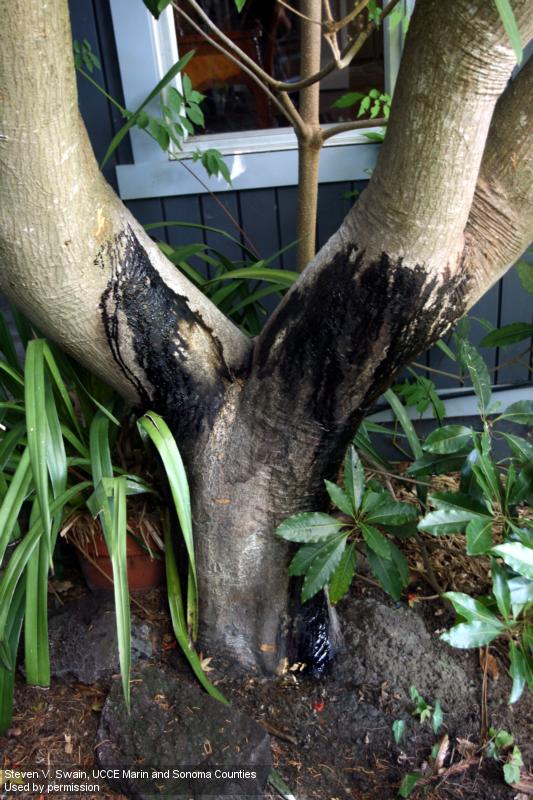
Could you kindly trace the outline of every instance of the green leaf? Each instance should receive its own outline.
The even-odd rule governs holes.
[[[184,611],[180,580],[175,556],[173,543],[167,514],[164,519],[165,562],[167,583],[167,594],[174,633],[178,642],[194,673],[201,684],[210,695],[224,704],[229,705],[228,701],[214,685],[208,679],[202,667],[199,657],[191,645]]]
[[[487,365],[476,349],[466,340],[462,340],[459,349],[459,358],[462,365],[468,370],[478,401],[479,409],[482,416],[486,414],[490,403],[492,394],[490,377],[488,372]]]
[[[503,435],[516,459],[521,463],[525,463],[533,458],[533,444],[522,437],[502,432],[501,435]]]
[[[448,632],[442,634],[440,638],[453,647],[463,649],[478,647],[488,644],[494,639],[501,634],[502,628],[493,626],[484,622],[473,621],[475,622],[461,623],[452,627]]]
[[[113,479],[113,515],[112,528],[110,532],[111,544],[110,553],[113,576],[113,580],[119,659],[123,691],[126,707],[130,707],[131,638],[131,625],[129,596],[127,572],[127,519],[126,496],[126,481],[124,477],[119,477]]]
[[[510,761],[504,765],[503,770],[506,783],[512,785],[518,783],[520,780],[520,769],[523,765],[521,753],[518,747],[514,746]]]
[[[403,584],[402,579],[394,562],[391,558],[385,559],[380,556],[373,550],[367,546],[366,553],[371,570],[374,575],[382,587],[397,601],[400,599]]]
[[[502,489],[499,471],[489,455],[478,451],[477,453],[476,460],[471,462],[472,470],[480,487],[485,495],[485,499],[498,503],[502,503]]]
[[[475,517],[488,518],[492,520],[492,516],[490,512],[484,504],[469,496],[460,492],[444,492],[432,494],[429,499],[431,503],[437,508],[442,509],[455,509],[469,512],[471,518]]]
[[[103,169],[108,160],[118,147],[132,126],[136,124],[140,113],[161,91],[179,72],[183,70],[194,54],[194,51],[190,51],[171,67],[150,93],[113,138],[108,148],[100,165],[100,169]]]
[[[443,508],[429,513],[418,523],[418,529],[436,535],[444,535],[452,533],[458,533],[464,530],[472,518],[472,513],[466,510],[450,508]]]
[[[494,596],[499,610],[504,619],[509,619],[511,612],[511,592],[507,578],[501,567],[495,559],[491,560],[492,591]]]
[[[0,507],[0,564],[3,564],[4,555],[16,525],[19,513],[23,503],[27,496],[30,487],[32,476],[30,464],[30,457],[29,448],[25,448],[9,486],[2,503]]]
[[[509,700],[509,705],[513,704],[519,700],[525,687],[526,681],[526,658],[520,648],[512,641],[509,642],[509,650],[510,668],[509,672],[512,678],[512,688]]]
[[[494,0],[505,30],[515,52],[517,61],[520,65],[523,57],[523,51],[519,28],[509,0]]]
[[[523,607],[524,606],[529,603],[533,603],[533,582],[524,577],[516,577],[509,580],[507,583],[509,589],[513,614],[515,618],[519,615]]]
[[[332,504],[349,516],[353,516],[353,508],[350,499],[344,490],[336,484],[325,479],[325,484]]]
[[[155,18],[158,19],[162,11],[170,4],[171,0],[143,0],[143,2],[146,7]]]
[[[533,336],[533,325],[518,322],[507,325],[495,330],[489,334],[480,342],[480,346],[485,347],[505,347],[530,338]]]
[[[237,11],[240,13],[243,9],[247,1],[248,0],[234,0]]]
[[[399,791],[399,795],[403,798],[407,798],[411,793],[422,776],[421,772],[416,771],[411,773],[406,774],[403,779]]]
[[[506,419],[518,424],[529,425],[533,425],[533,401],[523,400],[511,404],[497,419]]]
[[[385,526],[401,526],[415,521],[418,515],[417,508],[411,504],[392,501],[386,494],[381,502],[373,507],[369,512],[366,518],[368,522]]]
[[[391,407],[401,426],[405,433],[414,456],[417,460],[423,456],[422,446],[411,421],[404,407],[399,399],[393,391],[389,389],[383,395]]]
[[[25,400],[28,447],[33,478],[39,503],[39,508],[46,537],[49,539],[51,534],[51,520],[49,506],[49,494],[48,475],[46,457],[47,435],[47,424],[44,400],[45,390],[44,355],[44,340],[34,339],[28,343],[26,353],[25,376]]]
[[[302,602],[306,602],[320,590],[325,586],[337,568],[339,564],[346,546],[346,537],[343,533],[338,535],[329,540],[322,545],[311,562],[305,575],[301,595]]]
[[[515,266],[521,283],[523,287],[529,294],[533,294],[533,263],[525,260],[520,260]]]
[[[478,555],[486,553],[491,549],[493,543],[492,538],[492,519],[485,520],[481,519],[472,519],[468,524],[466,528],[467,552],[468,556]]]
[[[352,444],[346,452],[344,463],[344,483],[347,495],[350,499],[353,509],[356,513],[360,509],[365,482],[364,475],[364,470],[360,458]]]
[[[297,279],[300,274],[286,270],[282,270],[252,266],[239,269],[234,269],[209,281],[204,285],[207,287],[225,280],[245,279],[250,280],[260,280],[279,284],[289,288]]]
[[[458,592],[448,592],[443,594],[443,597],[449,600],[452,604],[457,614],[461,616],[468,622],[481,622],[500,630],[504,627],[498,618],[494,615],[479,601],[464,593]]]
[[[174,438],[170,430],[162,417],[153,411],[148,411],[137,423],[139,431],[149,437],[156,448],[162,461],[170,488],[182,535],[186,548],[196,596],[197,596],[197,582],[196,565],[189,486],[182,458]],[[197,621],[197,610],[189,609],[188,613],[193,615]]]
[[[432,717],[432,726],[434,734],[438,734],[443,724],[443,714],[441,705],[439,699],[435,703],[434,709]]]
[[[413,462],[408,468],[406,472],[408,475],[419,476],[423,476],[429,474],[444,474],[461,470],[468,454],[467,452],[460,452],[456,454],[444,455],[428,453],[423,454],[422,457]]]
[[[195,126],[205,127],[205,122],[204,115],[200,107],[195,103],[188,103],[185,110],[188,117]],[[209,153],[206,157],[208,164],[210,159]],[[216,167],[213,173],[217,171]]]
[[[387,559],[391,559],[391,553],[389,541],[387,539],[379,530],[372,526],[362,522],[360,525],[364,540],[367,544],[375,553],[383,558]]]
[[[149,119],[148,129],[153,138],[155,139],[163,151],[165,151],[169,148],[170,139],[166,124],[162,121],[153,117]]]
[[[426,439],[423,445],[424,450],[431,453],[444,454],[456,453],[470,444],[473,432],[471,428],[459,425],[448,425],[437,429],[431,433]]]
[[[302,512],[290,517],[280,524],[276,530],[276,534],[287,541],[305,543],[317,543],[333,537],[338,533],[343,526],[342,522],[332,516],[318,512]]]
[[[510,748],[514,742],[514,738],[511,734],[504,730],[500,730],[496,732],[491,728],[489,732],[494,738],[494,742],[498,750],[504,750]]]
[[[354,105],[365,96],[360,92],[348,92],[337,99],[332,105],[332,107],[337,108],[346,108]]]
[[[355,571],[357,553],[355,547],[355,543],[351,542],[346,548],[343,553],[340,562],[332,576],[329,583],[329,598],[332,604],[339,602],[346,594],[352,582]]]
[[[11,725],[12,719],[14,689],[16,669],[16,660],[24,613],[24,594],[25,588],[23,582],[19,582],[14,595],[5,631],[5,639],[2,643],[6,649],[10,668],[5,668],[0,662],[0,736],[4,736]]]
[[[289,566],[288,573],[292,576],[301,576],[305,574],[309,566],[323,544],[322,542],[318,544],[311,544],[302,546],[298,549]]]
[[[394,739],[397,745],[400,743],[404,735],[406,726],[405,720],[399,719],[394,721],[392,728]]]
[[[518,542],[508,542],[492,548],[492,552],[499,556],[514,570],[521,575],[532,580],[533,580],[533,549]]]

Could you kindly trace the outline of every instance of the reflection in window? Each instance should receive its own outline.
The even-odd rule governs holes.
[[[234,63],[208,43],[174,11],[179,51],[181,55],[193,49],[197,52],[185,69],[191,80],[194,88],[207,96],[202,106],[206,123],[205,133],[217,133],[243,131],[287,126],[287,122],[271,104],[262,89]],[[273,76],[285,82],[299,81],[299,18],[274,0],[249,0],[240,15],[236,10],[234,0],[200,0],[200,4],[216,25],[245,52]],[[366,94],[372,87],[384,91],[383,37],[381,29],[373,33],[347,69],[332,73],[322,82],[320,97],[320,121],[325,124],[355,117],[353,109],[332,108],[334,101],[347,92],[359,92]],[[339,43],[342,49],[347,42],[366,27],[368,13],[364,11],[339,34]],[[339,20],[353,8],[353,0],[332,0],[331,5],[334,16]],[[328,47],[323,45],[321,62],[326,63],[332,57]],[[292,99],[297,103],[297,92]]]

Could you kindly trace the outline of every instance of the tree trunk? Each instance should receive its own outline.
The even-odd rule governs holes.
[[[0,95],[2,99],[0,126],[0,226],[1,288],[42,331],[140,407],[151,407],[167,416],[182,450],[191,480],[200,590],[202,646],[239,667],[273,673],[293,660],[323,662],[335,640],[335,620],[319,602],[305,618],[295,602],[287,574],[289,548],[273,535],[278,522],[297,511],[325,508],[324,478],[334,479],[344,451],[369,405],[393,380],[402,366],[440,337],[517,258],[533,234],[531,210],[523,207],[533,184],[530,138],[533,129],[531,68],[525,68],[509,91],[503,92],[515,62],[494,4],[479,0],[419,0],[410,27],[388,132],[374,175],[359,202],[288,293],[256,341],[249,341],[165,258],[101,178],[78,115],[66,1],[0,0]],[[533,0],[512,3],[526,42],[533,26]],[[494,116],[497,97],[504,92]]]

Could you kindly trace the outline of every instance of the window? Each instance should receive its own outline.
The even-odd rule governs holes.
[[[193,83],[207,95],[205,106],[208,133],[184,145],[185,155],[200,146],[215,147],[224,154],[232,177],[232,188],[221,180],[206,180],[203,172],[199,173],[211,191],[220,191],[295,185],[297,181],[297,147],[295,135],[272,110],[255,89],[222,57],[218,64],[219,80],[213,67],[214,55],[186,25],[176,19],[170,6],[155,20],[140,1],[110,0],[126,106],[130,109],[136,108],[178,58],[178,51],[196,50]],[[248,15],[241,18],[233,14],[234,0],[204,0],[204,6],[240,45],[286,81],[298,76],[298,26],[296,20],[273,20],[272,8],[277,4],[268,0],[252,1]],[[403,39],[402,26],[391,27],[386,19],[383,28],[367,44],[349,70],[334,74],[324,81],[321,91],[321,122],[336,122],[342,110],[332,109],[332,102],[344,92],[383,88],[390,93],[397,73]],[[124,199],[199,193],[204,190],[197,181],[170,158],[142,131],[134,129],[131,133],[134,164],[117,166],[117,175],[120,193]],[[375,163],[378,147],[357,130],[340,134],[328,140],[321,154],[320,182],[366,179]],[[351,8],[351,0],[333,0],[340,17]],[[402,0],[407,7],[414,0]]]

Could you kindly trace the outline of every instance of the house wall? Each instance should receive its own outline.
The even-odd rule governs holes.
[[[238,222],[263,258],[289,245],[296,239],[296,187],[281,187],[275,188],[222,193],[218,199]],[[101,60],[102,72],[94,75],[105,87],[108,92],[122,102],[121,84],[108,0],[70,0],[73,36],[81,42],[85,37]],[[214,198],[206,193],[194,196],[154,198],[128,201],[127,205],[142,223],[177,220],[203,224],[226,229],[239,239],[239,233]],[[533,321],[533,303],[521,286],[514,268],[479,301],[469,316],[484,319],[496,327],[518,321]],[[114,135],[124,123],[122,117],[101,94],[80,76],[79,83],[80,105],[97,158],[101,159]],[[352,201],[345,197],[346,192],[364,189],[364,182],[346,182],[321,185],[319,195],[318,240],[320,246],[334,232],[347,212]],[[490,368],[501,367],[494,374],[494,384],[523,383],[532,379],[531,362],[506,365],[508,361],[523,350],[523,343],[501,350],[495,349],[482,351]],[[215,245],[229,257],[238,259],[242,256],[238,247],[211,234],[183,228],[163,228],[153,232],[170,243],[181,244],[202,240]],[[116,187],[114,165],[132,162],[131,148],[125,139],[105,169],[106,178]],[[445,371],[455,371],[453,363],[436,348],[419,359],[427,365]],[[458,384],[446,376],[432,373],[431,378],[442,388],[454,388]],[[294,247],[280,257],[281,267],[294,268]],[[471,338],[475,345],[485,334],[484,328],[473,320]]]

